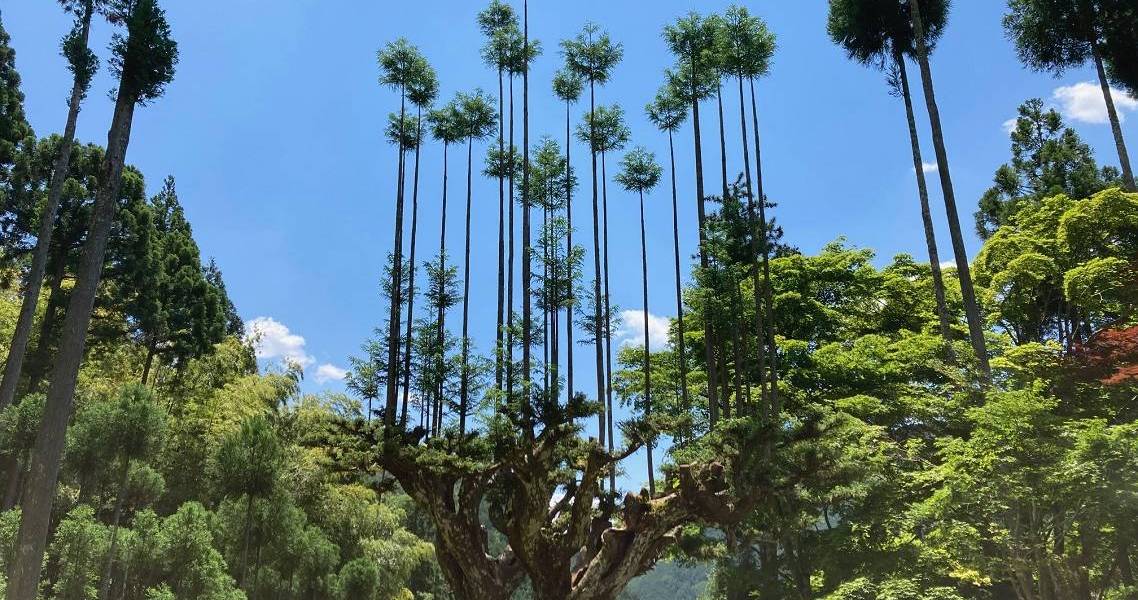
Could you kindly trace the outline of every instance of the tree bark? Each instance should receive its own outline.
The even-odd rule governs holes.
[[[984,336],[984,326],[974,288],[969,261],[961,229],[940,116],[935,96],[935,92],[924,33],[919,0],[908,0],[912,15],[915,36],[917,41],[917,55],[922,77],[923,86],[946,209],[949,227],[972,345],[981,370],[982,379],[986,385],[991,380],[991,369]]]
[[[924,168],[906,65],[903,55],[897,54],[894,59],[899,71],[902,95],[906,110],[907,121],[918,188],[925,237],[929,256],[940,331],[945,344],[946,355],[950,363],[955,363],[955,353],[952,346],[951,326],[947,306],[942,272],[931,213],[927,183],[924,172]]]
[[[139,92],[128,84],[128,78],[124,77],[120,84],[105,154],[88,237],[85,243],[76,283],[72,292],[46,400],[43,419],[31,459],[28,480],[22,504],[23,514],[17,539],[15,556],[10,571],[6,597],[12,600],[32,600],[37,592],[55,492],[66,436],[66,430],[73,404],[78,373],[86,346],[86,335],[100,279],[110,232],[115,215],[133,116]],[[128,75],[131,64],[127,65],[123,73]]]
[[[1124,183],[1128,191],[1138,191],[1135,183],[1135,179],[1121,127],[1120,120],[1112,94],[1110,90],[1110,85],[1104,67],[1099,45],[1096,41],[1091,44],[1093,57],[1098,77],[1103,93],[1120,163]]]
[[[68,176],[73,142],[82,101],[86,94],[86,87],[77,77],[73,82],[68,108],[68,113],[59,151],[53,169],[47,202],[43,210],[30,270],[25,278],[25,289],[20,311],[9,349],[0,386],[0,410],[13,404],[29,342],[46,267],[56,216]],[[83,47],[87,48],[93,9],[91,2],[87,2],[82,16],[81,38]]]

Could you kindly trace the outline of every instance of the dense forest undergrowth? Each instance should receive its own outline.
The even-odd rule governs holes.
[[[551,50],[529,37],[529,10],[494,0],[477,16],[497,94],[474,91],[440,102],[438,73],[412,43],[400,38],[378,51],[380,82],[394,93],[387,134],[397,180],[391,250],[383,270],[385,310],[347,375],[347,393],[303,393],[301,365],[258,365],[259,332],[242,323],[215,260],[203,260],[172,176],[157,184],[125,161],[134,110],[159,99],[176,72],[178,48],[158,0],[62,0],[76,24],[60,46],[74,79],[66,128],[59,134],[37,135],[26,121],[16,53],[0,27],[0,335],[8,351],[0,392],[0,556],[9,600],[436,599],[628,600],[654,598],[1119,600],[1138,597],[1138,198],[1118,116],[1106,94],[1120,167],[1100,167],[1090,147],[1040,100],[1025,100],[1011,134],[1011,156],[974,212],[982,249],[966,253],[928,58],[949,18],[949,2],[931,0],[830,0],[828,33],[853,61],[880,70],[908,126],[917,182],[913,213],[922,215],[927,249],[886,259],[841,238],[808,255],[775,220],[779,203],[810,199],[766,197],[756,100],[776,49],[776,36],[746,8],[680,17],[662,32],[675,61],[643,113],[670,145],[692,143],[694,164],[663,161],[631,140],[623,107],[598,102],[624,48],[592,23]],[[1068,1],[1010,0],[1004,25],[1028,68],[1053,72],[1093,63],[1102,81],[1138,93],[1138,9],[1120,0]],[[613,345],[616,312],[610,302],[608,192],[640,202],[641,259],[675,264],[675,313],[665,348],[650,350],[646,311],[642,346]],[[475,176],[498,182],[497,328],[485,356],[470,339],[470,216]],[[106,146],[75,140],[75,126],[93,74],[104,63],[120,78]],[[917,127],[915,97],[925,100],[950,232],[950,259],[941,261]],[[650,254],[645,250],[644,198],[671,198],[674,248]],[[530,135],[529,96],[551,90],[565,105],[564,131]],[[419,176],[443,180],[442,224],[419,222]],[[557,55],[564,63],[553,82],[530,82],[529,65]],[[92,26],[117,31],[106,58],[87,47]],[[442,173],[419,174],[420,155],[451,152]],[[449,192],[451,227],[465,227],[465,249],[445,248]],[[698,247],[681,248],[680,223],[698,228]],[[695,190],[676,189],[676,169],[695,172]],[[626,458],[645,452],[647,472],[626,473]]]

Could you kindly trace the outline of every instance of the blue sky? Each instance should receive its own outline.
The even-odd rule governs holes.
[[[204,256],[216,257],[243,318],[271,318],[276,324],[267,354],[295,354],[309,363],[305,389],[342,388],[334,376],[386,314],[377,292],[381,262],[391,246],[396,151],[380,137],[387,113],[398,108],[397,96],[377,83],[376,49],[401,35],[419,46],[440,73],[442,100],[477,87],[496,93],[496,74],[482,64],[477,50],[483,42],[473,21],[482,2],[427,0],[414,3],[226,0],[165,3],[182,54],[177,76],[164,98],[137,112],[128,159],[142,170],[152,193],[172,173]],[[882,74],[851,63],[825,34],[826,2],[747,2],[778,36],[779,47],[770,76],[759,83],[766,188],[790,242],[811,253],[837,237],[877,250],[882,260],[902,251],[921,257],[924,247],[902,104],[889,95]],[[1090,69],[1080,69],[1056,78],[1023,70],[1001,28],[1002,1],[959,0],[932,64],[962,220],[970,233],[974,205],[1010,152],[1005,123],[1024,99],[1038,96],[1061,108],[1104,164],[1117,164],[1109,127],[1100,121],[1102,99]],[[622,104],[630,116],[633,145],[644,145],[665,159],[668,142],[642,116],[671,61],[660,35],[663,26],[689,10],[720,11],[729,3],[670,0],[535,2],[530,6],[530,31],[546,49],[531,73],[531,143],[544,134],[563,136],[563,106],[550,94],[550,78],[561,62],[557,44],[592,19],[624,44],[625,56],[597,101]],[[57,45],[70,23],[54,1],[12,0],[2,16],[17,52],[29,118],[40,136],[62,129],[69,79]],[[473,223],[472,332],[484,351],[492,337],[496,291],[497,182],[475,176]],[[613,302],[627,309],[641,309],[636,199],[610,186]],[[649,197],[650,314],[673,316],[669,191],[663,186]],[[420,193],[420,248],[436,248],[442,147],[424,147]],[[103,69],[80,116],[80,139],[105,144],[114,84]],[[691,133],[687,128],[676,138],[683,242],[689,255],[695,248]],[[713,104],[703,111],[708,190],[719,189],[718,146]],[[1137,102],[1119,97],[1131,146],[1138,147]],[[937,181],[931,178],[942,256],[951,256]],[[448,223],[448,248],[461,248],[462,202],[455,202]],[[464,198],[464,160],[452,152],[451,198]],[[739,136],[734,95],[726,94],[728,145],[736,148]],[[110,27],[98,23],[94,47],[104,59]],[[737,152],[729,158],[732,173],[743,168]],[[932,163],[932,146],[925,136],[925,159]],[[577,348],[580,361],[588,360],[590,348]],[[918,96],[920,127],[928,131]]]

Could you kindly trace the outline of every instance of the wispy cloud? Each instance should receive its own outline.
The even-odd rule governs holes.
[[[284,324],[270,317],[261,317],[255,318],[247,323],[248,332],[247,337],[253,342],[255,354],[257,358],[269,360],[280,359],[297,365],[302,368],[306,368],[315,363],[315,358],[306,352],[306,342],[304,337],[294,333]]]
[[[314,378],[317,383],[321,384],[325,384],[332,381],[343,381],[347,375],[347,370],[329,363],[325,363],[318,366],[316,370]]]
[[[1100,85],[1092,82],[1081,82],[1073,85],[1060,87],[1054,90],[1053,97],[1059,104],[1062,113],[1071,120],[1091,124],[1104,124],[1108,122],[1108,115],[1105,99]],[[1120,120],[1125,120],[1125,112],[1138,110],[1138,100],[1130,96],[1122,90],[1111,88],[1111,95],[1118,111]]]
[[[932,163],[926,162],[922,162],[922,169],[923,173],[927,174],[936,173],[938,170],[938,164],[934,162]],[[915,173],[915,167],[914,170]]]
[[[1018,123],[1018,118],[1011,118],[1006,121],[1002,124],[1002,128],[1005,133],[1009,135],[1015,131],[1017,127]]]
[[[642,346],[644,342],[644,311],[638,310],[622,310],[620,316],[620,325],[614,333],[614,337],[624,346]],[[670,323],[670,319],[648,313],[648,334],[650,351],[658,351],[663,349],[667,346]]]

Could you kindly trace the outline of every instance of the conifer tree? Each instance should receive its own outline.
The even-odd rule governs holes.
[[[178,53],[163,11],[154,0],[123,0],[110,5],[115,19],[125,24],[127,35],[116,35],[112,43],[112,65],[120,80],[91,226],[69,305],[48,392],[43,422],[31,463],[29,480],[22,503],[23,515],[17,541],[16,555],[9,573],[7,597],[13,599],[33,598],[39,585],[42,563],[64,443],[66,426],[71,410],[79,368],[86,345],[86,337],[115,210],[135,107],[160,97],[173,76]]]
[[[76,24],[62,42],[62,53],[67,60],[73,79],[64,131],[52,172],[47,201],[43,208],[31,266],[26,276],[23,300],[15,331],[10,344],[0,387],[0,409],[13,403],[34,321],[36,307],[47,265],[56,216],[69,172],[74,137],[81,104],[85,98],[98,65],[97,59],[88,46],[89,37],[93,15],[104,4],[103,0],[62,0],[65,10],[76,14]],[[0,151],[0,163],[5,162],[6,151]],[[19,122],[18,118],[7,122]],[[0,30],[0,36],[7,36]]]

